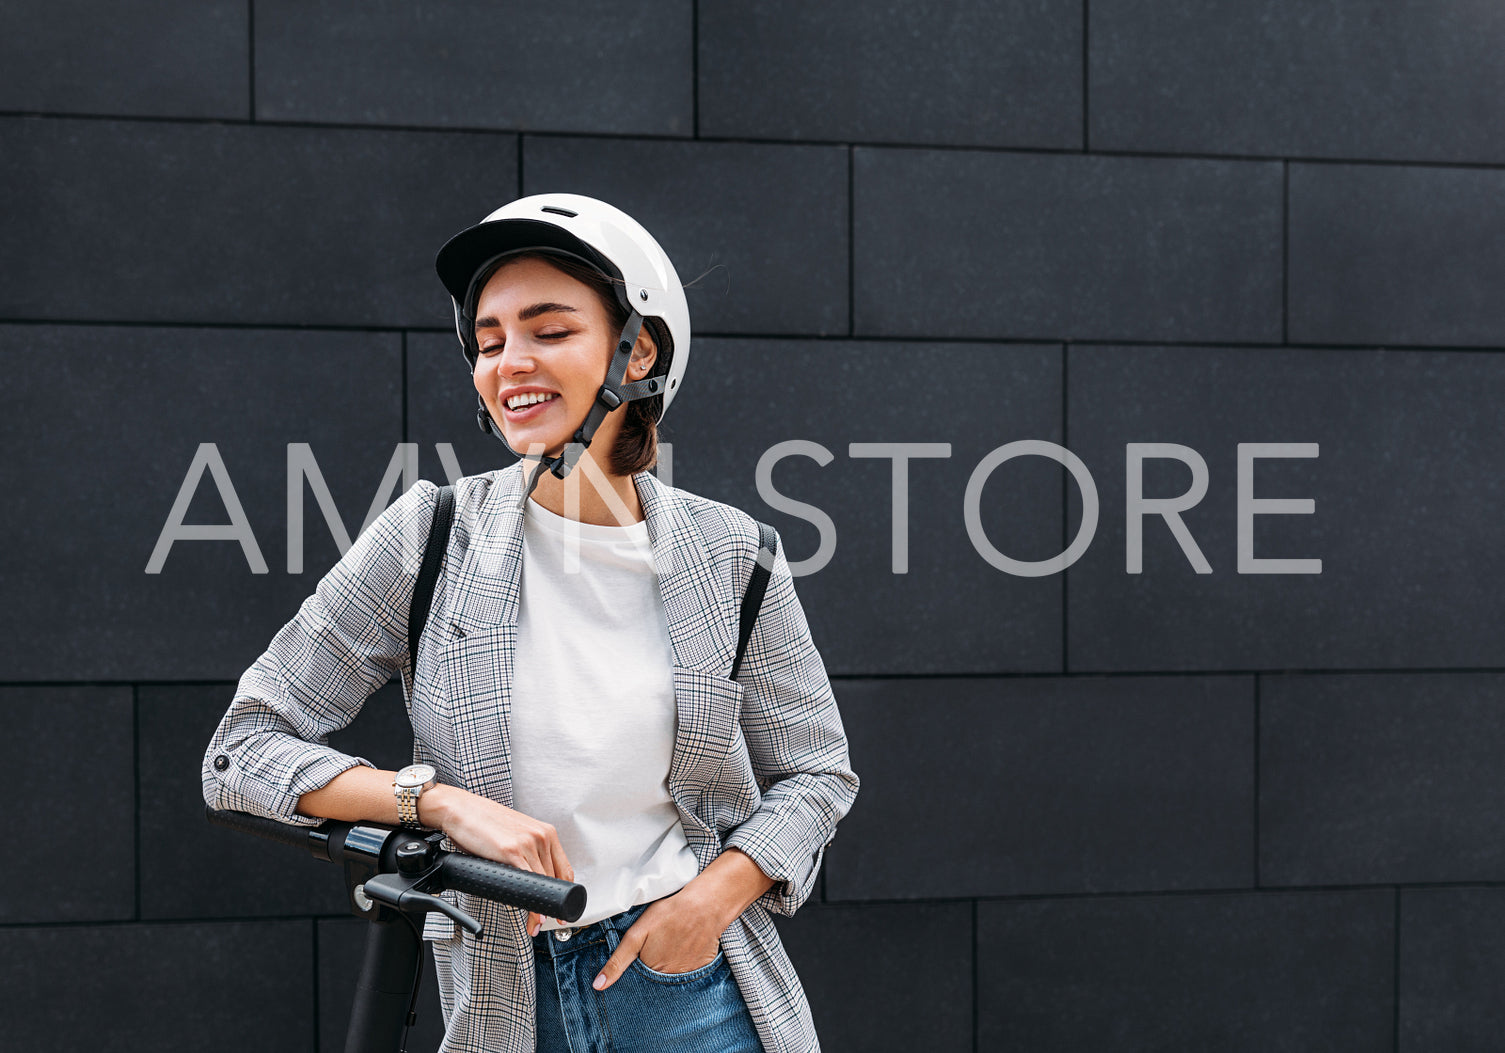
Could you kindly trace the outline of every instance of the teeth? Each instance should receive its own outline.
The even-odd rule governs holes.
[[[552,399],[558,396],[550,393],[528,393],[521,395],[515,396],[506,400],[506,406],[514,411],[525,406]]]

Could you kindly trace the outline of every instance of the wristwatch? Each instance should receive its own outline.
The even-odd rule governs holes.
[[[394,793],[397,799],[397,808],[400,825],[410,829],[424,829],[418,818],[418,798],[424,791],[433,786],[437,772],[433,766],[426,764],[414,764],[406,767],[397,772],[394,784]]]

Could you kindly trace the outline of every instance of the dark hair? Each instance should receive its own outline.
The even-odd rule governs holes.
[[[628,476],[656,467],[658,438],[656,422],[662,411],[663,395],[628,401],[618,440],[608,459],[608,470],[615,475]],[[617,296],[616,287],[624,283],[580,261],[544,252],[521,252],[507,258],[507,263],[530,258],[542,260],[591,288],[605,309],[613,340],[628,320],[628,310]],[[659,318],[644,318],[644,323],[655,343],[657,354],[648,376],[663,376],[668,372],[673,350],[667,328]]]

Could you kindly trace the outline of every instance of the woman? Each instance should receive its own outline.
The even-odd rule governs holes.
[[[797,1053],[819,1049],[805,995],[770,917],[794,912],[809,895],[824,851],[858,791],[836,705],[780,549],[739,673],[729,680],[737,645],[739,607],[759,550],[757,524],[742,511],[662,485],[655,477],[656,425],[677,392],[689,355],[688,309],[674,268],[655,240],[625,213],[587,196],[555,194],[520,198],[450,240],[437,258],[478,395],[478,423],[525,459],[507,468],[456,482],[456,519],[413,672],[407,669],[407,611],[437,488],[420,480],[365,531],[247,673],[204,758],[205,801],[295,823],[363,819],[443,829],[447,846],[587,886],[587,911],[571,926],[460,893],[454,897],[489,933],[479,942],[437,913],[428,917],[447,1027],[443,1050],[763,1050]],[[402,676],[414,732],[414,761],[433,768],[401,777],[324,744],[391,676]]]

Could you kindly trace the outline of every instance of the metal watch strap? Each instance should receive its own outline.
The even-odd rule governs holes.
[[[419,821],[417,804],[421,788],[407,787],[398,787],[396,791],[399,824],[405,828],[412,829],[423,829],[422,825]]]

